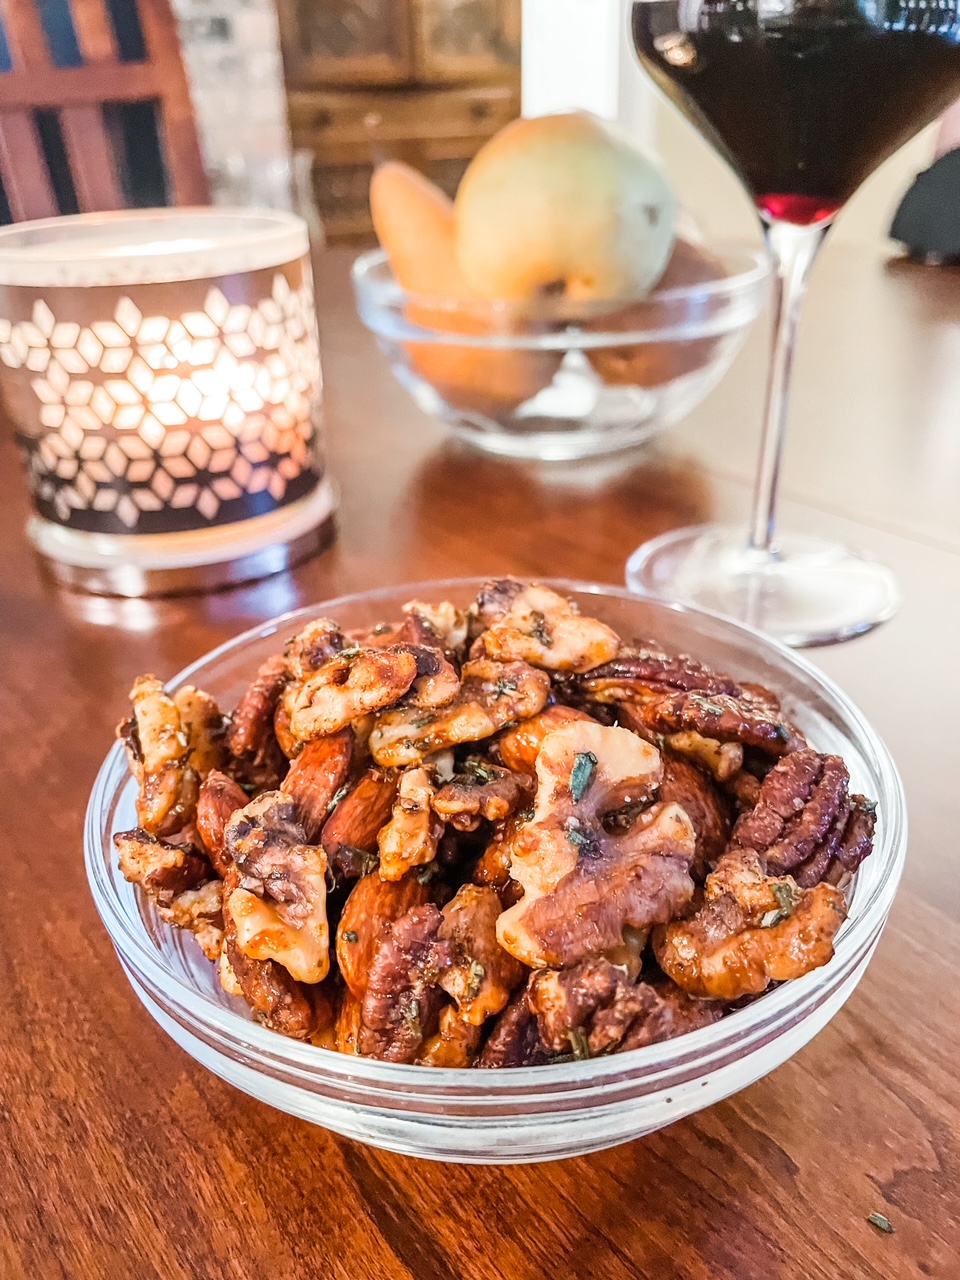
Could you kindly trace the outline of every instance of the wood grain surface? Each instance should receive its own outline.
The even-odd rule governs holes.
[[[151,668],[167,675],[259,618],[351,588],[457,573],[514,571],[621,581],[624,557],[644,537],[679,523],[744,511],[764,345],[759,332],[724,386],[668,441],[648,452],[576,467],[497,462],[460,449],[408,402],[354,318],[341,254],[318,262],[331,466],[343,489],[339,544],[295,573],[220,595],[157,602],[117,602],[58,593],[43,580],[22,535],[27,503],[8,426],[0,430],[0,1001],[0,1275],[5,1280],[360,1280],[674,1280],[956,1280],[960,1273],[960,899],[956,871],[958,817],[956,636],[960,625],[960,440],[911,406],[931,401],[930,381],[950,382],[939,361],[960,318],[960,277],[888,271],[878,259],[829,250],[813,289],[813,322],[800,350],[798,417],[788,468],[788,516],[798,524],[844,531],[892,560],[906,588],[902,615],[870,638],[816,655],[886,734],[906,777],[914,834],[905,885],[866,979],[830,1026],[787,1065],[734,1098],[644,1140],[579,1160],[504,1169],[425,1164],[364,1148],[267,1108],[208,1075],[160,1032],[129,989],[92,905],[82,868],[81,827],[85,801],[134,675]],[[937,475],[922,467],[918,482],[953,498],[922,510],[905,475],[931,431],[941,431]],[[843,414],[828,427],[805,416],[820,379],[830,377]],[[846,356],[831,339],[829,301],[848,315]],[[887,1236],[866,1222],[870,1212],[885,1213],[896,1230]],[[909,344],[913,363],[888,356]]]

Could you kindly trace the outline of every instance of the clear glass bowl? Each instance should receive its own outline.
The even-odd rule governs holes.
[[[725,374],[766,299],[769,269],[765,252],[740,246],[708,246],[725,273],[723,278],[653,292],[640,299],[585,303],[550,297],[536,303],[465,302],[408,294],[397,284],[384,251],[364,253],[353,265],[353,281],[360,318],[377,337],[395,375],[425,412],[443,419],[462,439],[490,452],[556,461],[612,452],[638,444],[689,413]]]
[[[94,785],[85,823],[86,866],[94,899],[133,988],[153,1017],[191,1056],[225,1080],[278,1109],[377,1147],[426,1158],[473,1163],[513,1163],[579,1155],[640,1137],[740,1090],[776,1068],[816,1035],[850,996],[870,960],[894,898],[906,851],[906,812],[901,782],[883,742],[845,695],[804,659],[754,631],[710,613],[640,598],[607,586],[560,582],[554,584],[627,637],[650,636],[736,675],[770,684],[816,747],[844,755],[855,789],[880,801],[876,848],[855,876],[849,917],[838,935],[834,960],[823,968],[781,987],[711,1027],[659,1044],[603,1058],[535,1068],[477,1071],[405,1066],[347,1056],[287,1039],[254,1023],[247,1005],[220,990],[214,966],[203,957],[192,936],[161,923],[149,901],[124,880],[117,866],[111,834],[134,825],[134,789],[120,745],[112,747]],[[402,603],[412,597],[468,603],[481,584],[480,579],[419,583],[350,596],[302,609],[252,629],[186,668],[168,687],[196,682],[231,708],[260,662],[310,618],[328,614],[349,628],[397,616]]]

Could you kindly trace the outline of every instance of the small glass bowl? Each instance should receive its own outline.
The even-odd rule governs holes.
[[[467,302],[413,295],[399,287],[383,250],[367,252],[354,262],[353,280],[359,314],[389,358],[393,372],[422,410],[445,421],[459,437],[487,451],[508,456],[561,460],[612,452],[636,445],[688,414],[723,377],[766,299],[770,267],[765,252],[740,246],[709,246],[725,273],[722,278],[653,292],[640,299],[588,303],[548,297],[533,303]]]
[[[471,1163],[515,1163],[579,1155],[638,1138],[752,1084],[788,1059],[822,1029],[849,997],[870,960],[891,907],[903,865],[907,838],[904,794],[896,769],[882,741],[844,694],[801,657],[747,627],[696,609],[641,599],[615,588],[579,583],[551,583],[628,638],[650,636],[738,676],[767,683],[782,695],[786,710],[819,749],[842,754],[850,770],[853,788],[879,800],[876,846],[852,882],[850,914],[837,937],[835,958],[826,966],[775,990],[712,1026],[657,1045],[596,1059],[534,1068],[476,1071],[407,1066],[348,1056],[288,1039],[259,1026],[242,1000],[226,996],[192,936],[161,923],[148,899],[121,877],[111,835],[135,824],[135,790],[119,743],[110,750],[93,789],[85,824],[86,866],[92,893],[126,974],[150,1014],[186,1052],[226,1081],[279,1109],[374,1146],[420,1157]],[[187,667],[167,687],[196,683],[233,707],[259,663],[311,618],[328,614],[349,629],[396,617],[407,599],[450,600],[465,606],[482,584],[478,579],[411,584],[350,596],[302,609],[256,627]]]

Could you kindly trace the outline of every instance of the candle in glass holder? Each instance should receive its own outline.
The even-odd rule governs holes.
[[[88,215],[26,223],[0,230],[0,389],[23,451],[35,513],[28,526],[32,540],[62,582],[107,594],[153,594],[246,580],[286,567],[312,553],[329,538],[333,501],[319,446],[321,376],[306,226],[291,214],[216,209],[171,209]]]

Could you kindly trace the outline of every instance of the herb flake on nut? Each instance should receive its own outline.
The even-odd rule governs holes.
[[[579,802],[587,791],[593,779],[598,763],[597,755],[590,751],[578,753],[575,757],[570,779],[570,791],[575,802]]]
[[[468,1000],[475,1000],[480,992],[481,985],[486,973],[485,967],[479,962],[475,960],[471,962],[468,972],[468,979],[465,991],[465,998]]]
[[[586,1033],[582,1027],[574,1027],[569,1030],[568,1037],[572,1051],[575,1060],[583,1060],[588,1059],[592,1056],[589,1045],[588,1039]]]
[[[892,1223],[883,1213],[877,1212],[873,1212],[867,1215],[866,1221],[883,1233],[888,1234],[893,1234],[895,1229]]]
[[[553,644],[553,639],[544,614],[540,611],[534,609],[531,613],[531,625],[530,636],[546,648],[551,648]]]
[[[328,804],[326,812],[329,814],[351,791],[351,785],[348,783],[343,785],[337,790]]]
[[[760,927],[769,928],[780,923],[791,916],[800,902],[801,893],[796,884],[791,881],[784,880],[773,884],[772,890],[779,904],[777,908],[765,913],[760,922]]]

